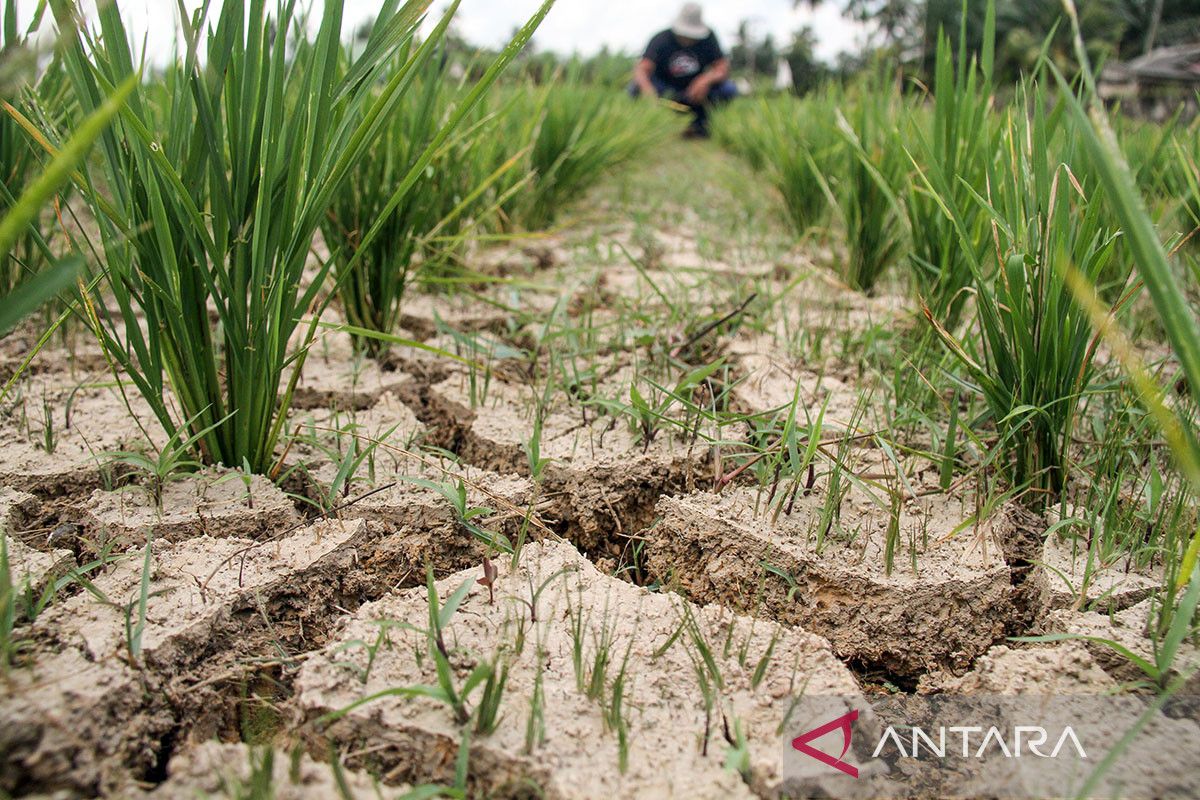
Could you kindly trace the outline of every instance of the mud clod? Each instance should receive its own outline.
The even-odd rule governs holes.
[[[665,498],[657,505],[661,521],[646,532],[649,571],[668,585],[676,585],[696,602],[719,602],[742,611],[801,626],[828,637],[839,655],[903,676],[915,676],[934,668],[963,669],[1001,637],[1011,608],[1009,570],[1000,553],[995,529],[1006,524],[1003,513],[976,531],[949,536],[961,520],[945,508],[906,509],[899,530],[923,532],[912,537],[906,532],[890,575],[885,569],[884,538],[889,523],[888,512],[872,505],[847,503],[841,515],[841,529],[855,532],[852,542],[828,541],[824,550],[816,546],[821,497],[799,498],[791,515],[782,515],[774,523],[757,507],[754,492],[741,488],[722,495],[703,493]],[[914,567],[907,548],[919,547]]]
[[[437,582],[442,601],[466,581],[472,589],[446,628],[445,637],[459,686],[473,666],[499,658],[507,674],[499,713],[505,721],[496,731],[472,738],[472,796],[524,797],[532,786],[545,798],[638,797],[749,797],[771,794],[782,778],[777,729],[787,713],[788,698],[803,685],[808,693],[857,696],[855,680],[818,636],[741,617],[716,607],[697,607],[676,596],[648,592],[601,573],[568,544],[529,545],[515,571],[507,559],[498,562],[495,603],[489,603],[489,591],[476,583],[478,568]],[[413,783],[448,779],[461,733],[448,705],[425,697],[392,695],[376,699],[329,723],[320,718],[385,688],[438,683],[429,650],[427,594],[418,588],[362,607],[332,646],[307,660],[296,682],[298,712],[306,722],[311,752],[321,751],[328,740],[357,755],[350,764]],[[751,757],[748,782],[722,767],[727,748],[721,715],[747,735]],[[696,678],[697,636],[710,647],[722,686],[708,713]],[[624,693],[620,714],[613,712],[614,685],[620,674]],[[608,654],[607,671],[598,677],[594,666],[601,647]],[[544,586],[532,613],[530,587]],[[625,769],[616,769],[623,740],[627,749]],[[763,675],[756,687],[752,676],[764,658]],[[367,645],[382,642],[368,662]],[[576,646],[580,648],[580,671],[574,669]],[[383,621],[388,622],[386,640],[380,639]]]
[[[558,523],[563,535],[589,554],[619,556],[628,546],[629,538],[653,521],[655,503],[662,494],[690,490],[713,473],[709,448],[673,437],[670,430],[660,432],[648,445],[623,421],[580,407],[558,409],[543,416],[539,446],[540,457],[547,459],[541,479],[541,491],[548,504],[543,516]],[[456,431],[457,452],[467,463],[500,473],[530,474],[528,448],[534,425],[534,410],[524,389],[509,384],[493,384],[484,395],[475,396],[465,377],[456,375],[430,388],[428,403],[434,414]]]
[[[293,502],[266,478],[256,475],[246,477],[236,472],[210,470],[169,481],[161,487],[161,497],[156,497],[152,489],[144,485],[129,486],[117,491],[96,491],[82,508],[80,522],[94,551],[113,546],[119,551],[145,543],[148,536],[178,542],[201,536],[254,539],[292,527],[299,521]]]
[[[283,679],[303,652],[323,645],[341,613],[396,586],[419,584],[425,561],[446,564],[458,553],[478,559],[468,534],[446,530],[443,537],[372,527],[362,520],[323,522],[268,542],[202,536],[175,543],[160,539],[153,546],[143,627],[139,600],[144,549],[133,549],[93,582],[94,589],[53,603],[31,628],[17,630],[19,637],[30,639],[25,668],[13,674],[13,691],[0,700],[0,717],[8,722],[0,731],[0,788],[12,793],[67,788],[86,794],[117,792],[135,778],[143,779],[162,767],[164,737],[177,735],[178,746],[235,731],[239,688],[271,666]]]

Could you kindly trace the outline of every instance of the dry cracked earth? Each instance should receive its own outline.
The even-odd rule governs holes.
[[[1083,565],[1069,542],[1044,535],[1050,522],[1008,505],[965,527],[979,499],[970,485],[939,492],[937,472],[914,470],[898,510],[857,481],[836,487],[823,467],[780,503],[746,471],[733,477],[735,444],[750,436],[745,416],[799,403],[824,410],[827,430],[852,428],[866,378],[834,355],[819,364],[795,353],[795,331],[844,331],[903,316],[901,299],[858,297],[829,283],[808,254],[738,238],[687,206],[670,226],[650,224],[601,195],[611,214],[554,236],[479,256],[489,271],[515,279],[460,296],[413,295],[404,321],[407,335],[490,366],[482,372],[425,352],[396,350],[382,364],[354,358],[347,340],[330,333],[312,350],[288,428],[295,433],[275,481],[217,469],[173,476],[162,485],[100,454],[159,447],[164,438],[139,400],[116,390],[99,351],[82,338],[40,356],[0,423],[0,510],[13,577],[34,604],[52,586],[53,600],[17,624],[17,664],[0,682],[0,792],[15,795],[151,797],[241,796],[253,773],[273,775],[278,797],[400,797],[414,785],[453,784],[464,728],[451,705],[426,693],[387,690],[439,683],[430,635],[429,573],[441,602],[468,586],[439,643],[460,688],[480,663],[504,669],[494,730],[471,731],[468,795],[501,798],[771,798],[784,796],[782,731],[791,699],[803,692],[863,698],[882,692],[1102,692],[1135,675],[1109,650],[1077,643],[1026,644],[1009,637],[1042,632],[1101,633],[1147,653],[1140,610],[1156,581],[1114,565],[1082,586]],[[657,356],[683,344],[693,364],[723,355],[729,404],[744,419],[720,426],[675,406],[652,439],[609,409],[639,382],[677,380]],[[688,308],[719,318],[752,292],[784,298],[757,327],[718,327],[696,343],[677,312]],[[888,464],[869,436],[838,451],[851,472],[867,476]],[[344,487],[334,483],[355,440],[377,442]],[[489,548],[488,536],[525,543],[518,560]],[[901,542],[891,571],[884,567],[889,524]],[[527,445],[539,419],[541,468],[532,468]],[[21,356],[18,335],[3,343],[5,370]],[[484,689],[474,686],[465,703],[474,712]],[[745,207],[733,189],[722,189],[724,203]],[[731,750],[745,754],[740,770],[729,768]],[[1103,607],[1080,611],[1081,592]]]

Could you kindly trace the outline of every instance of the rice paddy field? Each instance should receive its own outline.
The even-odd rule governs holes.
[[[745,98],[717,112],[713,141],[681,141],[682,117],[568,69],[535,83],[518,62],[549,4],[495,58],[453,71],[444,47],[456,4],[422,28],[423,4],[389,1],[353,48],[342,42],[340,0],[305,27],[292,5],[248,0],[192,17],[175,63],[143,71],[117,4],[78,26],[66,1],[43,9],[61,30],[59,47],[36,65],[5,58],[0,137],[0,797],[766,798],[887,795],[887,764],[865,781],[787,782],[785,737],[796,698],[940,695],[1128,695],[1158,702],[1198,691],[1200,324],[1200,132],[1195,121],[1140,122],[1096,101],[1090,70],[1063,77],[1050,62],[1015,85],[993,86],[990,51],[959,52],[943,39],[933,82],[907,83],[886,72],[808,95]],[[1142,796],[1105,762],[1079,791],[1084,796]],[[4,52],[19,53],[25,34],[6,0]],[[1173,796],[1200,793],[1194,772]]]

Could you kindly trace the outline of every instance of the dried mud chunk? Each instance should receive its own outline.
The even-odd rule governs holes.
[[[1033,695],[1100,694],[1115,690],[1117,685],[1099,666],[1085,647],[1076,642],[1066,642],[1058,645],[1018,648],[998,644],[979,658],[972,670],[963,676],[929,684],[924,688],[934,688],[944,692],[990,695],[1029,694]]]
[[[39,550],[29,546],[17,538],[17,534],[37,512],[39,502],[35,496],[0,486],[0,535],[5,537],[6,553],[12,585],[21,593],[27,589],[36,597],[40,597],[46,586],[67,573],[76,566],[74,555],[70,550],[60,549]]]
[[[1047,634],[1065,633],[1112,641],[1151,663],[1155,664],[1155,645],[1148,633],[1152,599],[1148,599],[1112,615],[1095,612],[1080,612],[1063,609],[1050,612],[1040,627],[1041,632]],[[1084,639],[1083,643],[1102,668],[1120,682],[1143,682],[1149,680],[1148,676],[1132,662],[1112,648],[1098,641]],[[1180,694],[1187,695],[1200,695],[1200,649],[1190,642],[1186,641],[1181,644],[1172,667],[1171,676],[1190,675]]]
[[[24,427],[11,418],[0,423],[0,441],[5,442],[0,455],[0,484],[42,496],[75,495],[99,487],[105,452],[135,449],[145,444],[145,435],[129,412],[131,408],[146,431],[159,444],[166,439],[147,404],[136,394],[129,394],[128,403],[116,391],[99,389],[56,390],[47,406],[29,409]]]
[[[206,641],[215,626],[227,623],[232,613],[241,608],[257,609],[262,599],[293,590],[295,582],[302,580],[337,588],[342,577],[334,570],[351,565],[358,551],[367,547],[368,530],[363,522],[323,522],[274,541],[256,543],[245,539],[198,537],[174,544],[159,539],[152,545],[151,576],[146,612],[148,623],[141,637],[142,659],[152,667],[168,669],[190,662],[200,653],[220,643]],[[38,623],[62,643],[81,645],[90,659],[97,661],[121,657],[127,652],[124,602],[137,602],[142,580],[143,550],[135,548],[106,573],[94,579],[94,585],[113,603],[99,603],[91,593],[82,593],[52,606]]]
[[[111,791],[127,782],[129,773],[142,774],[155,763],[157,745],[173,724],[160,703],[148,702],[147,689],[136,670],[117,660],[95,663],[78,649],[68,648],[47,659],[40,659],[33,667],[14,670],[0,704],[0,790],[11,792],[71,790],[85,795]]]
[[[292,501],[264,476],[252,475],[248,480],[238,473],[213,469],[167,482],[162,489],[161,503],[157,502],[149,488],[134,485],[118,491],[95,491],[82,510],[81,521],[87,538],[98,548],[114,541],[117,551],[143,544],[150,533],[160,540],[179,541],[199,536],[254,539],[270,533],[277,533],[298,523],[299,519]]]
[[[18,592],[24,593],[26,586],[35,598],[40,597],[45,588],[59,578],[65,575],[77,565],[72,551],[59,549],[42,551],[31,548],[4,532],[0,532],[6,538],[7,556],[12,583]]]
[[[437,583],[442,602],[467,581],[471,590],[447,626],[444,636],[459,687],[475,664],[501,656],[508,668],[496,731],[472,738],[472,796],[571,798],[618,797],[750,797],[775,794],[782,779],[779,727],[796,692],[859,697],[856,682],[819,636],[734,615],[721,607],[698,607],[675,595],[649,592],[603,574],[566,543],[529,544],[514,571],[508,558],[498,562],[493,604],[476,568]],[[415,589],[361,607],[335,643],[306,661],[296,682],[296,704],[306,723],[311,752],[323,752],[329,740],[357,754],[350,764],[413,783],[444,782],[451,778],[462,731],[447,706],[430,698],[386,696],[366,704],[329,723],[317,719],[374,693],[391,687],[438,683],[425,630],[430,614],[425,590]],[[701,652],[692,634],[674,635],[688,619],[708,646],[722,682],[716,706],[708,716],[695,669]],[[723,736],[722,712],[731,729],[741,728],[750,744],[750,785],[722,766],[728,747]],[[626,660],[622,707],[628,753],[627,768],[620,769],[619,724],[605,719],[618,674]],[[596,700],[588,695],[601,642],[607,642],[610,661]],[[395,622],[368,666],[366,645],[379,641],[382,620]],[[574,666],[575,642],[582,646],[579,676]],[[531,588],[545,585],[531,613]],[[468,698],[473,707],[480,696],[477,689]]]
[[[243,744],[225,744],[206,742],[173,757],[168,764],[168,780],[144,796],[149,800],[194,800],[199,797],[235,799],[245,797],[253,774],[263,775],[270,768],[271,797],[275,800],[344,800],[348,796],[338,784],[339,780],[330,764],[317,762],[303,754],[294,762],[291,753],[249,747]],[[350,797],[387,799],[401,797],[410,787],[382,787],[371,777],[344,769],[341,778]]]
[[[360,557],[371,556],[372,540],[365,522],[351,523],[328,522],[308,527],[276,542],[254,544],[246,540],[199,537],[175,545],[162,540],[154,545],[144,630],[134,668],[126,625],[126,607],[132,603],[135,624],[142,577],[142,553],[136,550],[93,579],[93,586],[111,602],[102,602],[86,591],[52,604],[37,620],[36,637],[12,676],[11,691],[0,694],[0,786],[43,790],[69,786],[85,793],[112,789],[128,778],[145,774],[156,762],[163,737],[180,726],[174,708],[178,678],[191,685],[223,667],[222,656],[264,625],[262,648],[283,637],[295,645],[325,629],[335,618],[330,609],[354,605],[358,597],[344,593],[344,583]],[[377,593],[396,582],[395,574],[381,575]],[[191,701],[212,706],[213,698],[198,694]],[[19,639],[33,632],[17,630]]]
[[[36,497],[28,493],[15,490],[5,486],[0,486],[0,530],[13,534],[24,528],[37,513],[39,502]]]
[[[1010,575],[996,542],[1008,520],[1002,512],[976,531],[970,529],[954,534],[963,519],[956,505],[925,503],[907,504],[901,513],[893,570],[888,574],[885,562],[885,543],[890,514],[852,490],[843,504],[838,529],[853,539],[841,541],[829,530],[823,550],[816,543],[824,498],[819,493],[797,498],[791,513],[772,522],[768,511],[756,510],[756,493],[745,488],[718,495],[705,493],[663,498],[657,506],[661,520],[645,533],[649,572],[698,602],[719,602],[741,611],[761,614],[827,636],[840,656],[905,677],[940,668],[962,670],[1002,636],[1010,608]]]
[[[1052,610],[1086,606],[1118,611],[1134,605],[1143,600],[1161,585],[1161,581],[1140,572],[1128,569],[1126,557],[1114,564],[1099,564],[1090,556],[1086,543],[1055,533],[1046,538],[1038,562],[1033,567],[1030,578],[1039,593],[1036,602],[1042,613]]]
[[[542,495],[551,502],[545,516],[563,523],[567,537],[589,553],[611,538],[618,545],[653,520],[655,502],[663,493],[691,489],[699,479],[711,475],[711,451],[706,445],[681,441],[669,424],[659,431],[647,447],[626,421],[581,407],[562,407],[544,415],[539,446],[541,459],[548,459],[541,478]],[[466,463],[497,472],[530,475],[527,447],[534,430],[534,408],[527,388],[496,381],[485,390],[462,375],[455,375],[429,389],[430,407],[459,430],[459,454]]]

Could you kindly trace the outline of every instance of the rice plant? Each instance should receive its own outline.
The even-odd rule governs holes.
[[[1196,119],[1189,127],[1181,130],[1171,143],[1168,162],[1171,166],[1166,171],[1164,181],[1167,190],[1179,203],[1179,221],[1186,235],[1195,237],[1197,229],[1200,229],[1200,119]]]
[[[764,101],[753,106],[730,109],[715,116],[715,131],[718,141],[747,160],[751,167],[765,175],[780,193],[789,222],[797,235],[803,236],[824,221],[831,199],[828,183],[838,141],[835,129],[829,124],[837,108],[838,94],[832,90],[808,97],[798,105],[791,99]]]
[[[1077,127],[1080,141],[1103,187],[1114,216],[1120,223],[1134,253],[1134,260],[1182,370],[1182,380],[1194,398],[1200,387],[1200,327],[1180,285],[1148,211],[1098,97],[1073,4],[1068,1],[1066,6],[1070,15],[1088,106],[1075,97],[1066,79],[1055,69],[1051,70]],[[1197,611],[1200,606],[1200,531],[1195,532],[1181,553],[1173,547],[1166,552],[1163,586],[1156,597],[1148,627],[1153,646],[1152,658],[1143,658],[1114,641],[1093,637],[1139,667],[1161,692],[1159,697],[1085,780],[1080,794],[1090,793],[1143,726],[1194,675],[1194,666],[1178,675],[1175,662],[1184,641],[1197,637]],[[1161,431],[1194,495],[1200,492],[1200,447],[1195,434],[1194,411],[1188,407],[1168,408],[1163,388],[1150,376],[1112,316],[1107,314],[1094,282],[1073,270],[1067,270],[1072,290],[1130,378],[1148,412]],[[1077,638],[1065,635],[1053,635],[1044,639]]]
[[[525,186],[528,176],[517,176],[497,201],[493,195],[494,185],[515,168],[522,148],[494,137],[495,118],[481,104],[473,118],[439,148],[426,170],[439,179],[423,181],[422,191],[410,191],[388,216],[383,214],[395,187],[421,158],[449,115],[454,114],[461,89],[446,75],[440,56],[427,63],[397,112],[389,117],[382,135],[334,201],[321,228],[332,255],[338,297],[351,327],[389,335],[398,327],[405,290],[422,277],[434,279],[451,269],[465,247],[468,232],[496,215],[498,204]],[[356,346],[376,358],[388,349],[387,339],[352,333]],[[363,246],[363,236],[380,218],[385,221],[377,236]]]
[[[985,183],[988,165],[997,150],[997,132],[992,123],[992,75],[995,15],[994,4],[989,3],[983,50],[977,62],[968,55],[966,30],[960,31],[957,59],[944,32],[938,34],[932,122],[927,133],[923,116],[909,115],[913,144],[909,154],[919,173],[909,182],[905,205],[912,234],[911,273],[922,300],[945,327],[955,330],[962,315],[972,278],[971,259],[964,250],[965,242],[953,232],[956,224],[963,225],[966,240],[972,243],[974,261],[985,264],[988,254],[988,217],[982,205],[974,201],[973,193]]]
[[[0,115],[0,154],[5,180],[0,188],[0,336],[7,334],[23,319],[69,286],[81,268],[77,258],[60,259],[40,269],[33,269],[34,253],[45,254],[45,244],[37,227],[44,208],[70,180],[72,175],[121,109],[134,88],[132,77],[112,88],[108,94],[98,96],[96,106],[88,116],[79,122],[44,164],[34,162],[28,143],[20,140],[26,134],[18,129],[27,118],[6,102]],[[15,5],[9,0],[5,8],[4,29],[5,53],[10,54],[19,44],[10,45],[15,27]],[[0,397],[6,396],[14,382],[28,364],[27,359],[7,383]],[[10,60],[6,57],[0,63],[6,69]],[[0,85],[7,88],[5,72]]]
[[[841,277],[851,288],[871,293],[887,269],[902,257],[908,236],[906,230],[907,219],[897,189],[905,184],[907,168],[902,149],[898,146],[893,121],[897,115],[888,92],[881,88],[866,91],[846,113],[837,112],[837,128],[843,139],[839,180],[832,182],[838,216],[843,224],[846,242],[846,256],[839,269]]]
[[[25,40],[17,24],[15,0],[6,0],[0,21],[0,51],[4,56],[0,66],[4,70],[3,85],[5,101],[0,109],[0,215],[5,214],[12,208],[22,187],[28,184],[38,165],[35,149],[8,108],[13,108],[7,98],[20,103],[18,96],[23,90],[22,74],[35,56],[25,48]],[[0,261],[0,299],[6,298],[20,285],[36,274],[37,242],[40,215],[35,215]]]
[[[155,108],[156,93],[139,83],[118,123],[102,137],[100,165],[80,186],[99,223],[105,270],[89,305],[92,325],[110,358],[137,387],[168,434],[186,426],[193,433],[208,431],[196,440],[199,461],[268,471],[324,300],[321,289],[332,265],[326,259],[305,275],[311,240],[340,192],[414,86],[421,67],[432,59],[457,7],[455,2],[419,45],[416,38],[424,3],[384,0],[360,54],[349,58],[340,43],[344,2],[326,0],[318,31],[309,35],[292,0],[268,8],[266,0],[210,8],[208,1],[183,22],[185,59],[166,108]],[[107,88],[138,74],[133,49],[118,8],[111,3],[98,10],[99,36],[81,26],[65,54],[74,93],[85,112],[98,107]],[[550,6],[548,1],[505,49],[411,165],[378,218],[361,239],[359,253],[380,233],[390,213],[416,187],[440,148],[495,77],[525,43]],[[70,29],[78,10],[67,0],[53,5],[61,29]],[[203,63],[197,55],[203,36],[206,54]]]
[[[970,233],[971,218],[947,201],[957,235],[956,242],[970,260],[978,320],[978,339],[959,340],[925,310],[946,345],[968,371],[971,387],[982,395],[999,438],[1000,466],[1015,487],[1032,491],[1035,506],[1059,495],[1068,480],[1067,453],[1080,401],[1091,388],[1096,341],[1087,313],[1074,299],[1063,275],[1068,264],[1094,282],[1111,272],[1118,232],[1105,225],[1108,218],[1093,186],[1086,184],[1070,165],[1074,159],[1073,128],[1065,123],[1061,104],[1051,107],[1043,89],[1034,84],[1022,88],[1003,123],[1000,154],[988,170],[986,196],[977,194],[975,200],[988,214],[999,269],[993,274],[976,256],[979,244]]]
[[[1134,263],[1159,316],[1191,398],[1200,397],[1200,324],[1171,264],[1127,165],[1116,143],[1116,138],[1096,97],[1094,81],[1079,35],[1077,21],[1072,18],[1091,114],[1073,94],[1066,94],[1069,111],[1077,123],[1079,138],[1105,190],[1106,197],[1134,254]],[[1111,346],[1173,453],[1177,466],[1190,485],[1194,494],[1200,494],[1200,443],[1195,432],[1194,410],[1186,403],[1174,409],[1167,406],[1164,390],[1151,378],[1111,317],[1105,317],[1094,283],[1073,272],[1071,286],[1098,329]],[[1157,631],[1183,639],[1181,632],[1191,629],[1200,591],[1200,530],[1192,536],[1181,558],[1168,563],[1166,593]],[[1185,592],[1191,596],[1182,621],[1178,620],[1176,597]],[[1061,91],[1066,79],[1054,72]]]
[[[714,131],[718,142],[747,161],[752,169],[762,173],[780,193],[789,223],[797,235],[802,237],[815,229],[825,220],[832,200],[830,184],[836,184],[842,174],[836,154],[841,142],[831,123],[843,95],[837,90],[829,89],[798,102],[789,97],[764,100],[753,104],[744,104],[722,111],[714,116]]]
[[[523,173],[533,174],[529,190],[511,194],[502,207],[509,229],[542,230],[554,223],[568,203],[578,198],[611,170],[621,165],[659,139],[667,131],[670,120],[664,111],[633,106],[622,96],[603,88],[585,85],[569,77],[541,89],[524,87],[503,106],[504,123],[501,134],[508,141],[529,141],[528,168],[515,171],[511,180],[518,180]]]

